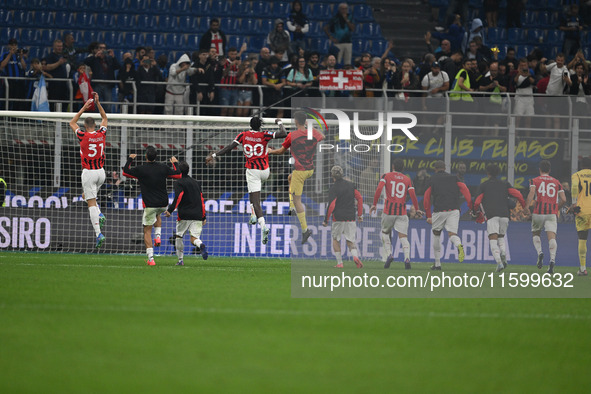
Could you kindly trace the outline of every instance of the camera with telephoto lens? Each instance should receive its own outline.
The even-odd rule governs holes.
[[[28,49],[24,48],[20,48],[16,50],[17,54],[21,55],[22,54],[26,54],[28,53]]]

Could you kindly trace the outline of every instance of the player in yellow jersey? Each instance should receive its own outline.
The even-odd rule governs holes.
[[[579,276],[587,276],[586,264],[587,244],[588,232],[591,227],[591,157],[584,157],[581,162],[581,170],[572,175],[572,200],[573,204],[570,209],[576,216],[576,228],[578,235],[578,249],[580,264],[580,268],[578,272]]]

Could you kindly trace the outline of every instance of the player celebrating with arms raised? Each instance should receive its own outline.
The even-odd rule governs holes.
[[[79,140],[80,144],[80,152],[81,162],[83,169],[81,178],[82,182],[84,197],[87,202],[90,217],[92,225],[95,231],[96,239],[95,247],[99,248],[105,240],[105,237],[101,231],[104,226],[106,219],[98,207],[96,199],[100,188],[105,181],[106,175],[103,167],[105,163],[106,140],[107,124],[107,116],[99,100],[98,94],[94,91],[93,98],[86,101],[84,105],[80,110],[72,119],[69,124]],[[83,131],[79,128],[77,123],[83,113],[95,105],[98,109],[102,120],[99,129],[95,130],[96,125],[93,117],[87,117],[84,121],[85,130]]]
[[[407,195],[410,196],[413,206],[414,211],[420,216],[424,213],[419,210],[418,203],[413,185],[409,177],[401,173],[404,169],[404,160],[400,158],[396,158],[392,165],[392,172],[387,173],[382,176],[375,192],[373,203],[370,209],[370,214],[376,211],[376,206],[383,190],[385,186],[385,200],[381,223],[382,227],[381,239],[384,249],[388,255],[384,268],[389,268],[393,260],[391,238],[392,229],[396,230],[403,249],[405,261],[405,269],[410,269],[410,245],[407,237],[409,221],[409,218],[406,213],[406,203]],[[411,215],[415,212],[411,211]]]
[[[543,227],[546,231],[549,244],[550,258],[548,273],[552,274],[554,270],[557,247],[556,237],[557,227],[557,214],[561,206],[566,203],[566,198],[561,183],[556,179],[549,175],[551,168],[550,162],[546,160],[541,160],[539,167],[540,176],[531,180],[530,187],[530,191],[527,198],[526,205],[528,208],[533,200],[537,201],[532,216],[532,231],[533,243],[538,255],[537,266],[540,270],[543,265],[543,257],[540,234]]]
[[[239,145],[243,145],[243,152],[246,159],[246,177],[250,201],[254,209],[257,220],[261,228],[261,237],[263,245],[267,243],[269,230],[266,226],[260,200],[260,193],[262,188],[262,184],[269,178],[270,173],[267,149],[267,145],[270,140],[274,138],[284,138],[288,135],[284,128],[277,132],[265,131],[261,131],[262,119],[258,117],[253,117],[250,121],[250,130],[242,132],[238,135],[232,143],[223,148],[219,151],[208,156],[206,159],[206,165],[212,165],[216,157],[228,153]],[[275,123],[280,124],[281,122],[278,118]]]
[[[570,209],[576,216],[575,220],[578,237],[578,248],[580,264],[580,268],[578,272],[578,276],[587,276],[586,264],[587,244],[588,232],[591,227],[591,157],[583,157],[581,164],[581,170],[572,175],[572,184],[571,188],[573,204]]]

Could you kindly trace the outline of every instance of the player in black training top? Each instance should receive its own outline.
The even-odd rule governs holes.
[[[427,218],[427,222],[432,225],[432,231],[434,235],[433,244],[433,249],[435,257],[435,264],[430,268],[436,270],[441,270],[440,256],[441,252],[440,235],[443,228],[448,231],[449,239],[458,248],[458,258],[459,262],[463,262],[465,256],[462,244],[460,239],[457,235],[460,215],[459,206],[459,198],[460,192],[464,197],[470,209],[472,208],[471,195],[466,185],[458,180],[457,176],[445,172],[445,163],[439,160],[434,163],[435,173],[429,180],[428,187],[424,194],[424,206]],[[433,215],[431,215],[431,199],[433,199],[434,211]]]
[[[170,167],[165,164],[156,162],[157,156],[157,151],[154,147],[150,146],[146,149],[146,157],[147,163],[131,168],[131,165],[137,156],[136,154],[129,155],[128,159],[123,169],[123,175],[127,177],[134,178],[139,181],[144,209],[142,221],[144,228],[144,240],[148,258],[147,265],[155,265],[153,257],[153,245],[160,246],[161,242],[161,214],[168,208],[168,195],[166,182],[167,178],[181,178],[181,174],[174,164],[179,161],[173,156],[170,160],[172,167]],[[155,239],[153,244],[151,235],[153,225],[155,230]]]
[[[505,239],[505,235],[508,227],[510,210],[509,210],[508,199],[510,195],[518,200],[527,212],[526,204],[520,192],[511,186],[509,182],[498,179],[497,177],[500,171],[499,165],[493,164],[489,164],[486,169],[489,179],[481,183],[476,194],[476,198],[474,202],[474,211],[481,210],[485,215],[487,223],[487,229],[491,251],[497,265],[497,272],[502,271],[507,265]]]
[[[188,175],[189,171],[189,165],[183,161],[179,163],[178,167],[182,174],[182,178],[178,180],[174,183],[175,196],[173,201],[165,212],[165,217],[170,217],[173,211],[177,209],[178,215],[176,229],[175,242],[176,252],[178,259],[177,265],[184,265],[183,261],[184,251],[183,237],[187,230],[189,231],[191,243],[200,251],[204,260],[207,260],[208,254],[206,246],[200,239],[202,228],[206,222],[206,213],[204,200],[200,183]]]
[[[345,237],[347,246],[357,267],[362,269],[363,265],[359,258],[355,242],[356,234],[356,219],[362,222],[363,202],[361,194],[356,189],[350,181],[343,179],[344,174],[343,169],[339,166],[333,166],[331,170],[331,175],[334,182],[329,191],[329,198],[327,211],[323,226],[326,226],[332,215],[333,220],[331,231],[333,242],[333,246],[337,260],[336,268],[343,268],[343,266],[340,243],[341,235]]]

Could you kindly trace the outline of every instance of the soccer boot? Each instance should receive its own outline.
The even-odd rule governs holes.
[[[408,259],[406,259],[404,263],[405,264],[405,268],[406,270],[410,270],[411,268],[410,260]]]
[[[393,261],[394,260],[392,255],[389,255],[384,265],[385,270],[386,269],[390,268],[390,266]]]
[[[200,248],[201,252],[201,257],[202,255],[203,260],[207,260],[208,258],[208,252],[205,244],[203,243],[202,243]]]
[[[508,264],[507,262],[506,255],[501,255],[500,258],[501,256],[501,261],[503,265],[504,268],[507,268]]]
[[[344,268],[343,264],[341,263],[342,264],[338,264],[333,267],[337,268]]]
[[[554,274],[555,261],[550,260],[552,261],[549,262],[549,268],[547,272],[549,274]]]
[[[462,263],[464,261],[465,255],[464,249],[462,244],[461,244],[459,245],[458,246],[458,259],[459,263]]]
[[[310,229],[307,229],[306,231],[302,233],[302,239],[301,244],[305,244],[309,238],[312,234],[312,233]]]
[[[503,264],[501,263],[502,264],[498,264],[495,272],[498,272],[496,273],[503,271],[505,268]]]
[[[179,266],[184,266],[184,264],[183,259],[179,259],[176,265]]]
[[[152,258],[148,260],[147,263],[148,266],[155,266],[156,264],[153,258]]]
[[[257,223],[257,217],[255,215],[251,215],[249,220],[249,224],[254,225],[258,224]]]
[[[543,264],[543,260],[544,256],[543,253],[540,253],[538,256],[537,264],[537,268],[540,269],[542,268]]]
[[[154,247],[160,247],[161,245],[161,240],[160,236],[157,236],[154,240]]]
[[[353,259],[355,263],[357,268],[363,268],[363,264],[362,263],[358,257],[353,257]]]
[[[588,274],[586,269],[582,271],[581,272],[580,267],[577,273],[578,276],[587,276]]]
[[[106,223],[106,218],[103,213],[100,213],[99,216],[99,227],[101,231]]]
[[[104,242],[106,238],[101,232],[97,237],[96,240],[95,248],[100,248]]]
[[[436,266],[435,264],[433,265],[432,265],[430,269],[433,270],[437,270],[441,271],[442,269],[442,267],[440,266]]]
[[[268,227],[267,228],[266,226],[262,228],[262,242],[263,244],[267,244],[269,239],[268,235],[270,231]]]

